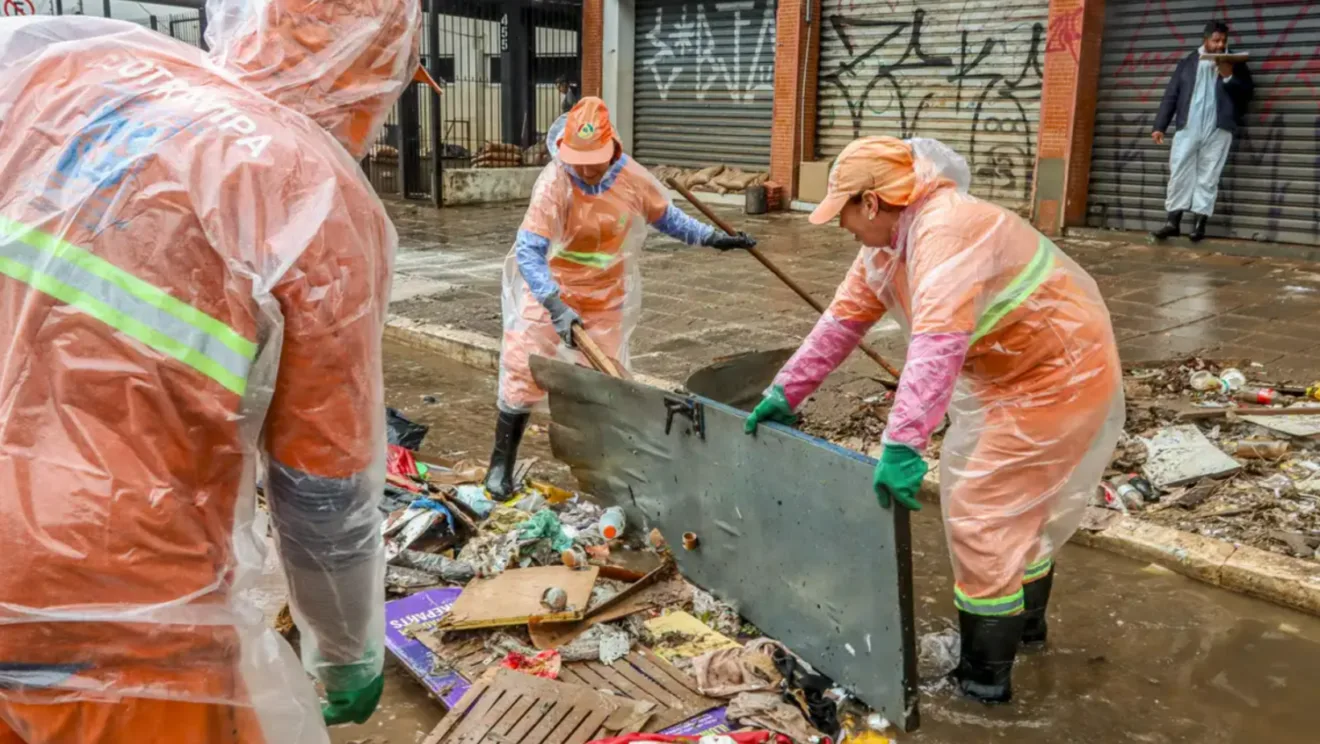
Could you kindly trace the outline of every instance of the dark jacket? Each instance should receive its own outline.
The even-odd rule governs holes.
[[[1154,131],[1166,132],[1172,122],[1180,130],[1186,127],[1191,103],[1195,89],[1200,54],[1198,49],[1179,62],[1167,86],[1161,102],[1155,125]],[[1247,107],[1254,95],[1254,82],[1245,62],[1234,64],[1232,77],[1226,82],[1217,76],[1216,94],[1217,128],[1233,133],[1243,124]]]

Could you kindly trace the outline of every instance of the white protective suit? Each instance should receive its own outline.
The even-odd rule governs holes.
[[[1221,175],[1229,154],[1233,140],[1233,133],[1217,128],[1216,93],[1219,77],[1217,66],[1213,60],[1201,59],[1198,64],[1195,88],[1188,113],[1187,127],[1175,133],[1172,144],[1170,158],[1170,177],[1167,189],[1166,212],[1172,213],[1190,210],[1198,215],[1213,216]]]

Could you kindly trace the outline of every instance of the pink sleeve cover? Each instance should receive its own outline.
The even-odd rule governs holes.
[[[827,312],[821,316],[814,328],[796,352],[775,377],[773,384],[783,387],[788,404],[796,411],[805,399],[811,395],[831,372],[839,366],[858,345],[872,323],[837,319]]]
[[[924,451],[932,433],[941,421],[949,406],[958,374],[962,367],[970,344],[970,333],[922,333],[914,335],[910,344],[895,399],[883,437],[885,444],[905,444],[920,453]]]

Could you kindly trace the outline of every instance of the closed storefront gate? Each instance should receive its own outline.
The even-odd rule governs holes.
[[[897,0],[823,0],[819,67],[817,157],[832,158],[853,138],[871,135],[937,138],[966,157],[973,174],[972,193],[1016,209],[1030,201],[1036,148],[1048,9],[1047,0]]]
[[[633,155],[643,164],[694,167],[723,164],[754,172],[769,169],[775,54],[775,0],[636,0],[635,13],[634,112]]]
[[[1161,148],[1150,137],[1164,90],[1178,61],[1199,47],[1206,22],[1226,19],[1230,25],[1229,48],[1250,53],[1249,64],[1255,83],[1255,98],[1235,139],[1221,178],[1217,204],[1207,232],[1216,237],[1320,245],[1320,139],[1320,60],[1316,50],[1320,40],[1320,4],[1302,2],[1207,3],[1196,0],[1110,0],[1107,6],[1087,218],[1089,226],[1129,230],[1152,230],[1164,222],[1171,136]]]

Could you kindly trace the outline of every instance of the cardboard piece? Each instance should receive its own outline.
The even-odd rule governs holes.
[[[809,203],[817,204],[824,200],[827,192],[828,175],[832,160],[823,160],[812,162],[802,162],[799,167],[798,200]]]
[[[1320,437],[1320,415],[1272,416],[1261,416],[1241,415],[1240,420],[1262,427],[1270,431],[1293,437],[1304,438],[1313,438]]]
[[[424,744],[443,744],[447,742],[461,742],[468,744],[579,744],[641,729],[651,717],[655,704],[629,700],[599,693],[589,687],[544,679],[498,667],[485,675],[473,685],[425,739]]]
[[[531,622],[565,622],[581,620],[597,578],[599,568],[592,566],[582,571],[563,566],[548,566],[508,570],[490,579],[477,579],[468,584],[447,615],[435,625],[442,629],[467,629],[525,624]],[[563,589],[569,598],[564,611],[555,612],[543,605],[541,600],[547,589],[553,587]]]
[[[680,576],[675,575],[652,584],[646,584],[649,575],[593,610],[582,621],[571,623],[533,623],[529,629],[533,645],[540,650],[563,647],[596,624],[613,621],[641,611],[652,610],[675,604],[682,604],[690,595],[690,588]],[[656,571],[668,570],[666,566]]]
[[[1143,469],[1146,476],[1157,489],[1164,489],[1192,482],[1206,477],[1217,478],[1240,470],[1241,466],[1207,439],[1195,425],[1182,425],[1162,429],[1147,441],[1148,459]]]
[[[445,587],[422,592],[386,603],[385,610],[387,623],[385,634],[386,647],[427,689],[448,707],[452,707],[469,690],[470,684],[457,670],[437,671],[436,656],[426,645],[406,633],[405,629],[418,623],[438,619],[444,616],[461,592],[460,588]]]
[[[680,611],[653,618],[645,623],[647,629],[654,636],[660,638],[673,634],[682,635],[686,640],[655,650],[655,654],[668,661],[694,658],[710,651],[726,648],[739,648],[740,644],[715,631],[687,612]]]

